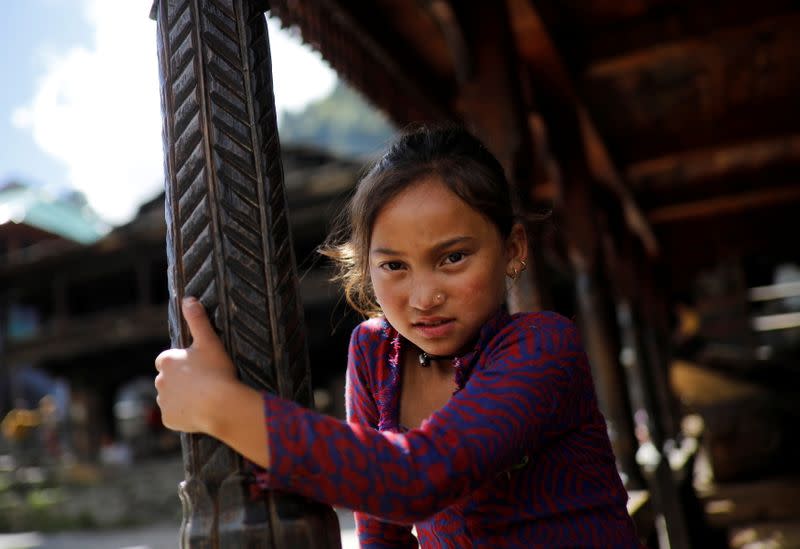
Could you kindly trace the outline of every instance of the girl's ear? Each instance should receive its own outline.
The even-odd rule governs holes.
[[[526,231],[521,223],[515,223],[512,227],[511,232],[506,241],[506,257],[507,261],[506,270],[507,273],[520,272],[524,270],[527,259],[528,247]]]

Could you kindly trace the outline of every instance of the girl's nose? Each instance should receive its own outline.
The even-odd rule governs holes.
[[[425,311],[433,309],[445,303],[446,299],[445,292],[433,285],[429,285],[420,283],[416,283],[411,293],[410,300],[410,305],[417,310]]]

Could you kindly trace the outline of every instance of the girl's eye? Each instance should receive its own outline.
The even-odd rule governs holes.
[[[464,259],[466,255],[464,252],[454,252],[447,255],[444,262],[450,264],[458,263]]]
[[[391,261],[381,264],[381,266],[379,266],[385,270],[392,271],[396,271],[401,269],[402,267],[402,263],[397,261]]]

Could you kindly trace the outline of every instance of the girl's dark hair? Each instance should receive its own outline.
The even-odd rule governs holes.
[[[498,161],[479,140],[462,127],[453,125],[418,125],[407,128],[398,135],[385,154],[371,167],[360,181],[340,221],[340,227],[322,247],[319,252],[331,258],[338,264],[339,270],[337,278],[342,281],[347,301],[354,309],[367,316],[374,316],[381,313],[370,283],[368,255],[373,226],[379,212],[388,202],[412,184],[426,177],[433,176],[440,178],[444,185],[471,207],[482,214],[496,226],[504,239],[510,235],[514,219],[512,194],[502,167]]]

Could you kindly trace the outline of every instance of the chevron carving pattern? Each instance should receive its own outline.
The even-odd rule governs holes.
[[[177,306],[183,296],[194,295],[205,305],[245,383],[310,406],[311,402],[310,373],[285,193],[272,86],[271,61],[263,2],[240,0],[158,0],[153,13],[157,21],[165,156],[168,280],[170,293],[169,322],[173,346],[184,347],[192,343]],[[279,547],[284,532],[309,540],[306,547],[334,547],[339,535],[313,535],[313,528],[330,530],[330,511],[294,497],[273,494],[252,500],[239,456],[214,439],[198,435],[183,435],[185,480],[179,488],[184,511],[181,538],[182,547]],[[273,524],[297,506],[286,524]]]

